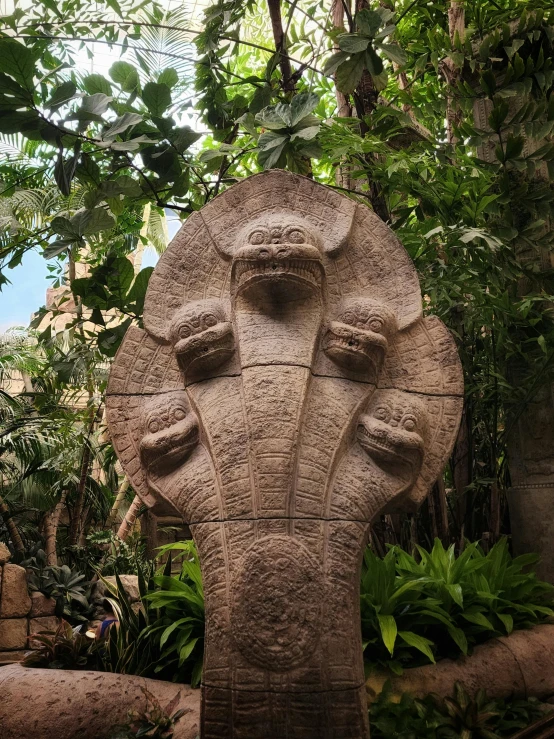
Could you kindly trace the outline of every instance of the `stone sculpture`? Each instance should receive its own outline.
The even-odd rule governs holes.
[[[443,468],[455,439],[462,406],[462,375],[453,340],[437,317],[423,317],[420,289],[414,266],[395,236],[370,209],[306,178],[273,170],[241,181],[188,219],[156,266],[146,297],[143,329],[130,327],[113,365],[108,390],[108,421],[115,449],[135,490],[153,511],[179,513],[190,526],[200,554],[206,599],[206,641],[202,691],[202,739],[364,739],[369,736],[359,617],[359,580],[362,556],[372,518],[383,512],[418,506]]]

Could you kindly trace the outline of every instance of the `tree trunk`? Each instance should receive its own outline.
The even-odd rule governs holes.
[[[130,486],[129,480],[125,477],[122,482],[118,490],[117,495],[115,499],[108,517],[104,526],[108,529],[112,527],[115,522],[120,508],[122,503],[125,499],[126,494]]]
[[[457,66],[449,56],[443,63],[443,69],[448,85],[451,89],[447,94],[447,139],[449,143],[455,144],[458,140],[455,131],[461,121],[461,111],[455,100],[455,89],[462,76],[462,68]],[[458,45],[464,42],[465,34],[465,8],[464,4],[465,0],[451,0],[448,12],[449,32],[450,39],[453,51],[457,48]]]
[[[48,513],[45,518],[45,552],[48,565],[58,565],[56,544],[57,540],[57,531],[62,510],[66,500],[68,492],[67,489],[64,489],[59,500],[53,510]]]
[[[137,517],[142,504],[142,502],[138,496],[135,496],[118,530],[117,534],[118,538],[124,542],[132,531]]]
[[[12,518],[10,510],[4,500],[0,495],[0,514],[7,528],[10,539],[16,551],[20,552],[24,552],[25,550],[24,544],[16,525]]]
[[[293,91],[295,86],[290,60],[288,57],[286,37],[283,29],[281,11],[280,0],[268,0],[268,6],[276,51],[280,53],[280,59],[279,64],[283,80],[282,84],[284,91],[289,92]]]

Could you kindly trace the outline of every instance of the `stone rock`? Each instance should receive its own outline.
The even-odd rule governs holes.
[[[0,723],[2,739],[89,739],[106,739],[115,725],[127,723],[129,710],[144,710],[149,706],[144,691],[151,694],[170,716],[182,708],[186,713],[176,724],[173,739],[196,739],[199,733],[200,690],[193,690],[189,686],[125,675],[87,671],[53,670],[26,668],[19,665],[0,667]]]
[[[49,598],[42,593],[36,591],[31,593],[31,602],[32,602],[30,614],[29,614],[31,618],[36,618],[46,616],[53,616],[55,612],[56,602],[54,598]]]
[[[5,664],[16,663],[22,661],[25,656],[29,653],[29,650],[20,650],[18,651],[0,651],[0,666]]]
[[[27,586],[26,572],[24,568],[14,564],[7,564],[3,566],[2,583],[2,587],[0,599],[0,619],[21,617],[29,614],[32,605]]]
[[[29,636],[46,631],[56,631],[59,625],[60,621],[56,616],[45,616],[41,617],[33,618],[29,620]],[[38,649],[41,645],[40,641],[33,640],[29,640],[29,647],[32,649]]]
[[[131,601],[132,602],[138,601],[140,598],[138,583],[138,577],[135,575],[120,575],[119,578],[125,592]],[[116,576],[109,576],[104,579],[117,590]],[[109,593],[106,593],[107,588],[104,593],[109,596]],[[98,584],[102,583],[103,584],[101,580]]]
[[[27,636],[28,634],[28,620],[25,618],[11,618],[7,619],[0,619],[0,650],[10,650],[23,649],[28,646]]]
[[[190,527],[202,561],[206,615],[202,739],[219,739],[223,725],[226,739],[279,739],[284,736],[320,739],[369,737],[359,621],[358,575],[371,521],[381,513],[418,508],[445,465],[456,437],[463,403],[463,379],[454,341],[438,317],[423,317],[421,291],[413,263],[390,229],[370,209],[306,178],[275,170],[239,182],[188,219],[158,263],[149,283],[144,310],[144,329],[129,327],[112,367],[107,392],[107,417],[110,435],[123,468],[138,496],[159,515],[179,515]]]
[[[455,682],[461,682],[470,695],[474,695],[484,687],[489,698],[506,698],[512,696],[523,698],[531,697],[544,698],[554,694],[554,624],[544,624],[529,630],[514,631],[510,636],[493,639],[482,645],[476,647],[470,657],[461,657],[455,660],[444,659],[435,664],[405,670],[400,677],[384,670],[374,671],[367,682],[368,693],[373,698],[381,692],[386,682],[390,683],[391,690],[398,699],[403,692],[407,692],[420,699],[432,692],[444,698],[453,695]]]
[[[105,598],[113,597],[110,590],[103,580],[98,580],[93,586],[91,594],[90,601],[94,608],[93,613],[93,620],[101,620],[107,615],[109,615],[104,607],[104,602]],[[134,575],[121,575],[120,578],[123,588],[134,607],[140,599],[138,584],[138,577]],[[104,579],[117,590],[117,584],[115,576],[109,576]]]
[[[11,553],[7,546],[4,543],[0,542],[0,565],[4,565],[5,564],[9,561],[11,557]]]

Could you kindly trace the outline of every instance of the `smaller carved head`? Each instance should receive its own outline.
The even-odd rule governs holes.
[[[172,471],[186,460],[199,441],[199,431],[198,420],[191,408],[185,391],[174,391],[150,397],[145,401],[142,413],[143,436],[140,443],[140,450],[141,458],[149,476],[159,476],[167,474]]]
[[[284,213],[270,215],[249,224],[239,235],[239,245],[233,256],[232,275],[233,287],[237,293],[248,292],[254,288],[277,293],[293,289],[296,298],[306,296],[320,289],[324,272],[321,257],[321,252],[318,246],[320,240],[310,226],[291,214]]]
[[[205,299],[191,302],[179,309],[174,316],[170,328],[170,338],[180,365],[186,373],[197,370],[214,369],[231,357],[234,351],[234,340],[232,324],[227,318],[224,306],[218,299]]]
[[[413,485],[418,477],[423,461],[427,431],[427,413],[421,400],[407,393],[396,390],[381,390],[376,392],[366,413],[360,417],[357,429],[357,440],[366,453],[381,467],[391,474],[400,478],[405,485]]]
[[[374,300],[361,298],[352,301],[344,307],[335,320],[330,321],[323,338],[323,350],[336,364],[354,372],[366,374],[370,382],[377,383],[389,342],[397,330],[396,320],[392,311],[384,304]]]

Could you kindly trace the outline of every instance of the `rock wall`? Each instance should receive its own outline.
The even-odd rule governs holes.
[[[54,614],[56,602],[40,593],[33,593],[31,597],[28,592],[26,573],[25,569],[17,565],[8,563],[9,555],[4,548],[0,554],[0,663],[19,661],[24,655],[25,651],[35,646],[30,642],[29,637],[37,632],[55,629],[59,623]]]

